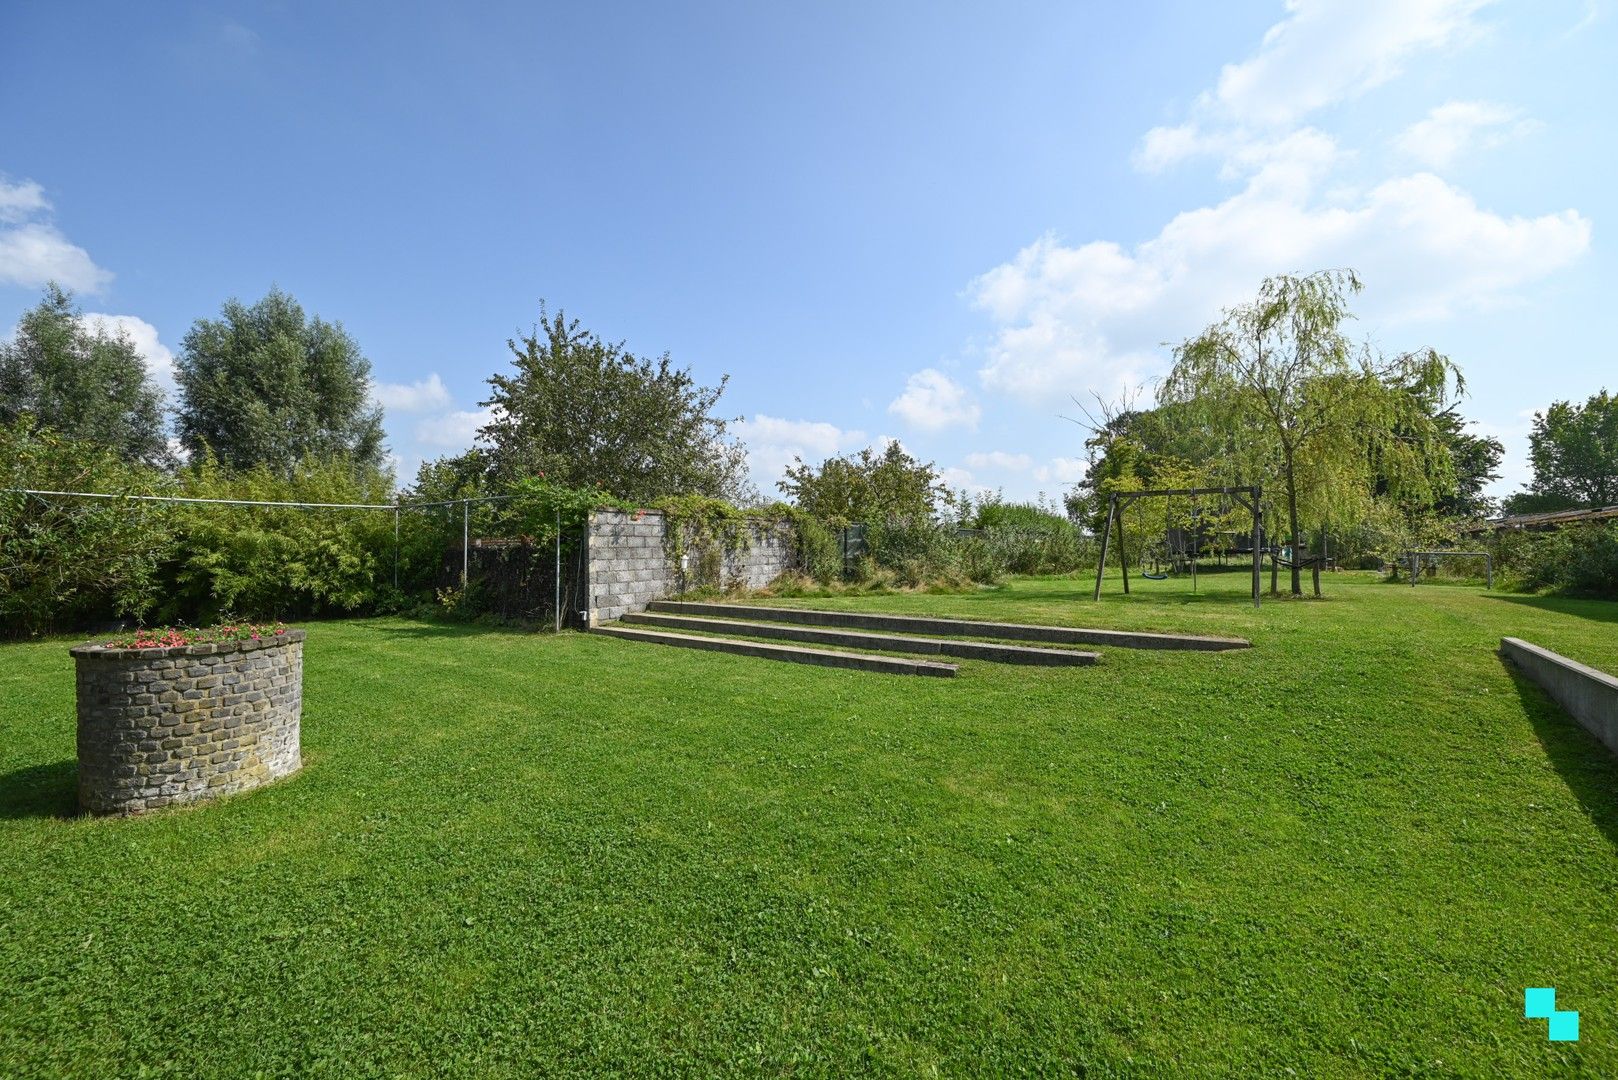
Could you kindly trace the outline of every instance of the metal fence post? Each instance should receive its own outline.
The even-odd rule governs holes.
[[[393,585],[396,591],[398,587],[398,579],[400,548],[400,510],[396,507],[394,511],[395,521],[395,542],[393,564]]]
[[[469,547],[469,501],[463,499],[463,553],[461,579],[461,586],[464,591],[468,587]]]
[[[554,607],[555,630],[559,632],[561,623],[560,612],[561,582],[561,522],[559,506],[556,513],[555,558]]]

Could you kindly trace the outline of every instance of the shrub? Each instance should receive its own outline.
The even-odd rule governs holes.
[[[171,543],[164,515],[158,505],[120,500],[49,499],[0,492],[0,636],[32,635],[67,628],[114,613],[139,617],[152,607],[158,590],[156,567]],[[29,418],[0,428],[0,487],[66,491],[89,489],[106,493],[149,493],[161,489],[161,474],[149,468],[124,463],[111,450],[38,429]]]
[[[823,585],[840,579],[843,572],[843,559],[837,533],[824,523],[801,511],[786,508],[785,512],[794,525],[799,567],[805,576]]]
[[[1493,540],[1493,550],[1499,563],[1529,589],[1549,589],[1583,595],[1618,598],[1618,521],[1573,526],[1542,533],[1502,533]]]
[[[281,618],[370,611],[393,577],[394,515],[373,510],[321,510],[266,507],[183,505],[168,508],[174,546],[160,571],[165,599],[157,614],[165,620],[214,620],[227,613],[256,618]],[[343,459],[301,462],[288,477],[261,468],[233,475],[206,459],[181,474],[182,489],[185,496],[287,502],[384,504],[392,500],[390,477],[376,470],[359,470]],[[402,555],[405,526],[404,515],[400,521]],[[414,534],[422,523],[410,522]]]

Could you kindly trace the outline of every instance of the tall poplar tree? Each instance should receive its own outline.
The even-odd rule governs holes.
[[[306,316],[298,302],[277,288],[250,307],[233,298],[223,305],[220,320],[198,319],[186,336],[176,369],[182,400],[177,413],[177,431],[182,445],[193,454],[210,452],[229,469],[245,470],[261,464],[287,476],[303,458],[347,458],[360,468],[379,468],[383,455],[382,409],[369,398],[370,363],[341,324]]]
[[[171,462],[164,429],[162,391],[151,381],[146,364],[132,339],[123,330],[87,326],[70,293],[51,283],[40,303],[22,316],[13,339],[0,343],[0,426],[11,426],[27,415],[40,427],[110,451],[125,462],[154,465]]]

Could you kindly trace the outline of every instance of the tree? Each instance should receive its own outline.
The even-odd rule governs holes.
[[[138,617],[151,609],[159,594],[157,571],[170,549],[170,532],[163,506],[119,499],[94,500],[38,497],[17,493],[16,489],[91,491],[112,495],[145,494],[162,489],[167,478],[150,468],[124,459],[108,446],[38,427],[32,415],[0,426],[0,637],[20,636],[64,629],[111,612]]]
[[[424,462],[420,465],[414,482],[404,491],[404,497],[411,501],[434,502],[481,497],[484,493],[489,471],[488,453],[485,449],[474,447],[458,455],[447,456]]]
[[[508,341],[516,372],[489,378],[492,394],[482,405],[493,410],[493,419],[480,432],[490,442],[489,461],[493,477],[506,484],[541,473],[557,484],[574,488],[599,487],[631,501],[648,501],[677,494],[739,499],[745,494],[745,449],[729,437],[727,421],[713,414],[729,378],[725,376],[716,387],[699,386],[688,369],[675,369],[667,353],[655,361],[641,359],[585,330],[559,311],[552,317],[542,303],[539,323],[528,336]]]
[[[1085,445],[1088,467],[1066,500],[1069,514],[1099,533],[1108,511],[1108,495],[1117,491],[1158,488],[1246,485],[1257,471],[1249,459],[1252,436],[1243,429],[1220,430],[1197,404],[1169,401],[1144,409],[1135,406],[1136,393],[1128,390],[1116,403],[1097,398],[1098,415],[1075,398],[1083,419],[1067,418],[1088,432]]]
[[[1236,438],[1251,435],[1243,454],[1280,486],[1292,544],[1302,543],[1301,513],[1318,522],[1364,511],[1376,475],[1384,476],[1395,494],[1432,501],[1435,483],[1444,483],[1448,452],[1432,419],[1444,401],[1463,387],[1457,368],[1434,350],[1425,349],[1385,359],[1367,350],[1356,352],[1341,326],[1351,317],[1346,298],[1362,288],[1354,272],[1333,270],[1301,276],[1284,275],[1264,279],[1255,301],[1226,310],[1223,319],[1175,348],[1175,363],[1158,397],[1164,402],[1194,405],[1214,427]],[[1302,595],[1299,560],[1292,560],[1291,592]]]
[[[362,469],[380,468],[383,456],[382,410],[369,400],[370,363],[341,324],[307,317],[295,299],[275,288],[266,297],[249,307],[234,298],[223,304],[220,320],[197,319],[184,341],[176,372],[182,397],[176,423],[181,443],[193,454],[210,453],[231,470],[249,470],[261,464],[286,477],[304,458],[346,458]]]
[[[826,523],[862,523],[892,518],[931,519],[947,493],[932,463],[923,463],[905,452],[897,441],[889,441],[880,455],[870,446],[851,456],[830,458],[813,468],[797,458],[777,486],[801,510]]]
[[[1609,506],[1618,503],[1618,400],[1604,389],[1580,405],[1558,400],[1543,412],[1535,414],[1530,440],[1530,458],[1535,477],[1527,489],[1511,497],[1507,510],[1517,513]]]
[[[1438,415],[1435,419],[1440,436],[1445,442],[1453,469],[1453,491],[1440,498],[1435,508],[1440,514],[1452,517],[1474,518],[1487,516],[1495,511],[1496,501],[1483,494],[1487,485],[1499,479],[1499,467],[1504,456],[1504,446],[1497,438],[1472,434],[1465,430],[1466,422],[1451,408]]]
[[[22,316],[13,340],[0,343],[0,425],[12,425],[28,414],[41,426],[85,443],[110,450],[122,461],[166,466],[172,459],[163,430],[163,393],[151,380],[141,355],[125,331],[87,328],[71,294],[51,283],[40,303]]]

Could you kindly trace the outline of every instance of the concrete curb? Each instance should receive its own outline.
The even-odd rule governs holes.
[[[1100,658],[1096,652],[879,634],[854,631],[652,613],[625,613],[620,622],[662,627],[674,630],[691,630],[787,640],[818,644],[946,656],[1013,664],[1048,666],[1082,666],[1095,664]]]
[[[647,610],[664,613],[727,617],[776,622],[906,633],[942,635],[967,635],[1058,644],[1086,644],[1148,649],[1204,651],[1219,651],[1250,648],[1252,644],[1244,639],[1035,625],[796,608],[666,601],[654,601]]]
[[[623,639],[815,665],[885,673],[954,677],[958,670],[957,665],[935,662],[831,651],[724,638],[643,630],[620,626],[596,626],[589,632]]]
[[[1559,705],[1614,753],[1618,755],[1618,679],[1521,639],[1506,637],[1501,639],[1500,653],[1553,698]]]

